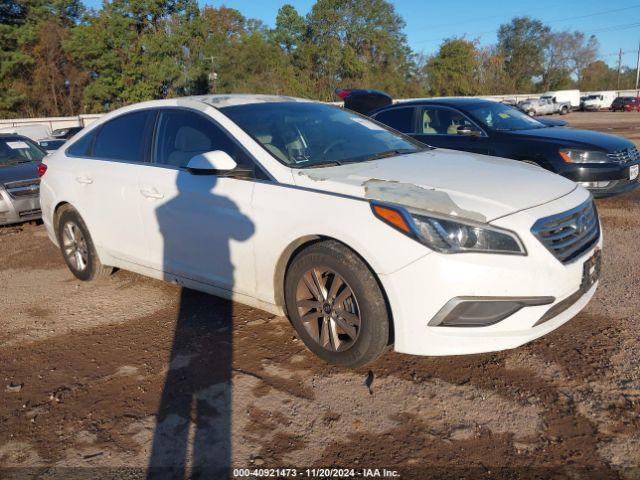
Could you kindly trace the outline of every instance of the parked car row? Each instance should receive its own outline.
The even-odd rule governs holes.
[[[617,97],[612,103],[610,109],[615,112],[616,111],[624,111],[628,112],[633,111],[640,112],[640,97]]]
[[[8,134],[0,134],[0,225],[17,223],[39,219],[41,215],[39,199],[39,186],[38,169],[46,153],[32,140],[23,136]]]
[[[579,312],[593,296],[599,279],[602,239],[598,217],[591,194],[579,184],[537,166],[546,156],[520,158],[537,164],[485,155],[498,144],[529,143],[528,151],[562,150],[567,162],[592,167],[590,132],[580,133],[565,147],[572,130],[546,126],[512,108],[493,102],[428,100],[383,106],[383,95],[345,96],[349,106],[375,104],[370,118],[337,106],[288,97],[264,95],[211,95],[140,103],[114,111],[83,130],[60,149],[44,158],[40,167],[42,216],[48,235],[59,248],[71,272],[80,280],[90,280],[121,268],[235,300],[277,314],[286,314],[308,349],[332,364],[354,367],[371,362],[392,345],[396,351],[421,355],[467,354],[513,348],[556,329]],[[615,148],[624,140],[606,137]],[[603,154],[608,166],[622,166]],[[433,148],[430,142],[450,148]]]
[[[638,188],[638,165],[640,161],[640,153],[632,141],[619,137],[598,132],[562,127],[530,117],[515,108],[495,101],[472,98],[425,99],[405,102],[392,103],[391,97],[381,92],[373,90],[348,90],[338,92],[345,102],[345,107],[353,109],[418,140],[432,146],[507,158],[539,166],[577,182],[590,190],[596,198],[618,194]]]
[[[626,96],[619,96],[613,91],[607,92],[598,92],[582,97],[581,98],[580,109],[584,111],[640,111],[640,97]]]
[[[66,141],[80,131],[83,127],[75,127],[60,129],[49,132],[44,125],[27,125],[8,128],[12,133],[0,133],[0,226],[41,219],[41,213],[39,199],[39,185],[40,181],[37,174],[42,160],[47,154],[55,151],[62,147]]]

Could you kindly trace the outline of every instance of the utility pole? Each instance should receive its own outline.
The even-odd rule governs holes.
[[[215,70],[215,63],[214,63],[217,57],[211,56],[209,57],[205,57],[205,60],[209,60],[211,63],[211,71],[209,75],[209,79],[211,82],[211,93],[214,94],[216,93],[217,81],[218,74]]]
[[[622,52],[622,48],[620,48],[618,56],[618,60],[617,77],[617,86],[616,88],[619,92],[620,88],[620,80],[621,70]]]
[[[640,76],[640,41],[638,45],[637,60],[636,81],[635,85],[636,91],[636,96],[640,96],[639,84]]]

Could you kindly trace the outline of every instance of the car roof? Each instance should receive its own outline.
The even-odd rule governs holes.
[[[33,142],[31,139],[23,135],[12,133],[0,133],[0,140],[11,140],[15,139],[16,140],[29,140]]]
[[[288,96],[280,95],[254,94],[214,94],[207,95],[180,97],[176,100],[186,100],[199,101],[215,108],[222,108],[230,106],[244,105],[260,103],[300,102],[310,102],[311,100]]]
[[[462,108],[466,106],[470,106],[493,105],[500,102],[497,101],[479,98],[457,97],[448,97],[444,98],[428,98],[399,101],[393,104],[375,110],[373,113],[386,109],[392,106],[408,106],[431,105],[448,106]]]

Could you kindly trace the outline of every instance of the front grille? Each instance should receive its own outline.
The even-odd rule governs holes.
[[[531,231],[552,254],[563,263],[569,263],[593,246],[598,240],[600,236],[600,231],[597,212],[593,202],[590,198],[588,201],[575,208],[565,212],[540,219],[532,227]]]
[[[21,218],[28,217],[41,214],[41,210],[39,209],[32,209],[30,210],[21,211],[20,210],[19,215]]]
[[[28,197],[35,196],[39,196],[39,191],[40,179],[30,179],[28,180],[18,181],[6,183],[3,185],[11,197],[16,198]]]
[[[620,163],[626,163],[638,161],[640,160],[640,151],[634,146],[629,148],[615,151],[607,154],[607,157],[615,162]]]

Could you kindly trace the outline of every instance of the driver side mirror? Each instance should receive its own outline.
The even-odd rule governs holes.
[[[237,163],[226,152],[219,150],[215,150],[196,155],[190,159],[186,167],[189,172],[195,175],[205,175],[229,173],[237,167]]]
[[[472,127],[468,125],[462,125],[457,128],[457,134],[460,135],[471,136],[475,136],[477,137],[481,135],[481,133],[479,130]]]

